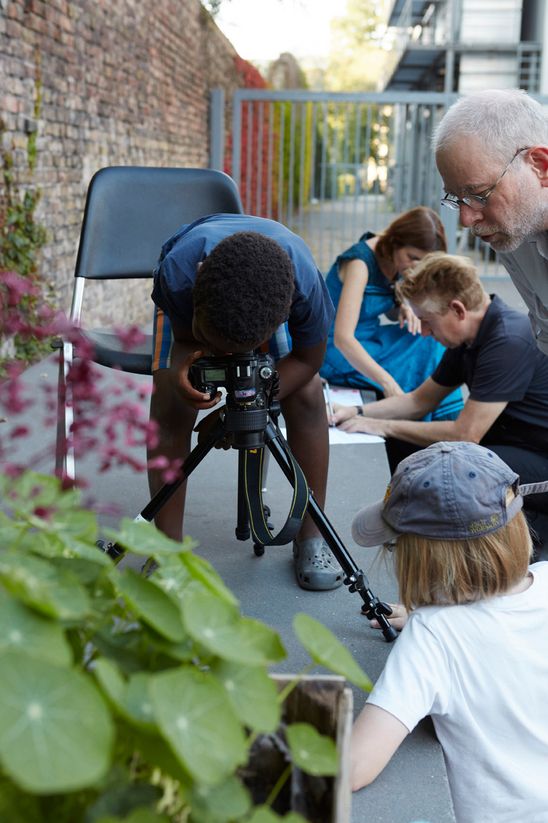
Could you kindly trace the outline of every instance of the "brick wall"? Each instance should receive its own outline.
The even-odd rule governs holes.
[[[5,146],[13,150],[21,184],[26,182],[26,132],[37,127],[37,161],[33,181],[43,192],[37,217],[48,229],[48,242],[43,251],[41,271],[46,282],[51,283],[58,307],[68,309],[72,290],[73,272],[86,189],[94,171],[106,165],[207,166],[209,147],[209,90],[221,84],[228,92],[238,85],[234,49],[197,0],[0,0],[0,114],[6,127]],[[114,317],[141,321],[150,315],[149,282],[130,289],[122,283],[107,297],[101,284],[92,284],[94,309],[84,317],[89,322],[107,322]],[[38,117],[33,116],[37,91],[41,96]]]

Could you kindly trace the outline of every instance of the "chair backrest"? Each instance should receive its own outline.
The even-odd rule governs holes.
[[[151,276],[164,242],[184,224],[212,213],[243,213],[242,205],[236,185],[228,175],[211,169],[114,166],[101,169],[92,178],[88,190],[75,271],[75,276],[93,279],[145,278]]]

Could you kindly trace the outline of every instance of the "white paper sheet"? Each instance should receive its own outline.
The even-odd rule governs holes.
[[[330,427],[329,432],[329,445],[348,444],[379,443],[384,442],[384,438],[377,435],[362,433],[348,433],[335,427]],[[329,392],[331,403],[356,406],[357,405],[362,405],[361,392],[357,389],[329,386]]]

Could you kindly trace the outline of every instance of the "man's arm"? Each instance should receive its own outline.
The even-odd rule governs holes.
[[[419,420],[435,409],[444,398],[453,391],[455,387],[446,387],[436,383],[432,378],[428,378],[416,389],[407,393],[382,399],[362,406],[362,411],[368,418],[383,419],[390,419]],[[342,406],[336,405],[333,420],[334,424],[346,428],[341,424],[356,415],[356,406]],[[363,429],[356,428],[351,430],[358,431]],[[363,419],[358,416],[357,420]]]
[[[368,785],[380,774],[409,732],[406,726],[392,714],[375,705],[366,703],[362,711],[356,720],[352,729],[350,756],[351,762],[351,785],[353,792]]]
[[[497,402],[489,403],[468,399],[459,417],[455,420],[424,422],[412,420],[388,420],[357,416],[350,419],[341,424],[340,428],[350,432],[360,431],[398,439],[423,447],[439,441],[466,441],[479,443],[486,433],[506,407],[507,402]],[[396,400],[401,398],[389,398]]]

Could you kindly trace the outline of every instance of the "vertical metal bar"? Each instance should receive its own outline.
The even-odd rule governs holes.
[[[305,153],[307,131],[306,127],[307,102],[300,103],[301,109],[301,124],[300,147],[300,155],[298,181],[298,210],[297,221],[298,233],[302,235],[303,227],[303,219],[306,188],[306,183],[307,175],[306,176],[305,162],[306,158]]]
[[[361,103],[357,102],[354,105],[354,121],[355,125],[354,132],[353,160],[355,183],[351,224],[351,233],[353,241],[357,238],[358,231],[357,228],[357,210],[359,199],[361,196],[361,170],[362,168],[360,146],[361,120],[362,107]]]
[[[286,225],[292,229],[294,185],[295,148],[295,117],[296,103],[291,100],[288,104],[290,108],[289,152],[288,188]]]
[[[371,103],[367,104],[367,112],[365,136],[365,153],[367,166],[366,177],[366,194],[364,199],[363,220],[363,224],[366,230],[368,229],[367,222],[368,218],[369,198],[369,161],[371,154],[370,146],[371,144],[371,132],[372,110],[373,106]]]
[[[257,174],[256,197],[256,207],[255,214],[263,217],[262,190],[262,178],[264,165],[263,160],[263,147],[264,111],[264,103],[260,101],[257,104],[258,135],[257,138],[257,157],[256,162]]]
[[[241,192],[241,97],[239,91],[235,91],[233,99],[232,126],[232,176],[238,188]]]
[[[310,169],[310,197],[308,207],[308,213],[309,217],[308,226],[309,244],[316,245],[311,231],[312,221],[312,215],[316,205],[316,149],[317,135],[316,130],[317,126],[316,119],[316,113],[317,109],[316,105],[313,101],[311,104],[311,146]],[[313,221],[317,228],[317,221]],[[316,261],[319,267],[319,259]]]
[[[266,216],[271,219],[272,215],[273,180],[273,155],[274,133],[274,104],[270,101],[268,112],[268,151],[267,174],[267,205]]]
[[[320,172],[320,199],[319,222],[320,237],[319,248],[319,257],[323,262],[323,254],[325,234],[324,231],[324,214],[327,168],[326,170],[327,156],[328,124],[328,105],[325,101],[323,104],[323,121],[321,151]]]
[[[252,196],[252,171],[253,129],[254,125],[253,118],[253,102],[248,99],[246,106],[247,124],[246,155],[246,182],[245,189],[246,191],[244,207],[246,212],[250,214],[253,213],[251,198]]]
[[[209,162],[210,168],[224,171],[224,157],[225,135],[224,121],[225,99],[225,92],[223,88],[215,88],[211,90],[210,101],[210,139]]]
[[[277,218],[278,222],[283,222],[283,197],[284,175],[284,153],[285,131],[285,110],[283,102],[280,102],[279,108],[280,116],[280,137],[278,157],[279,159],[278,197],[277,212]]]

